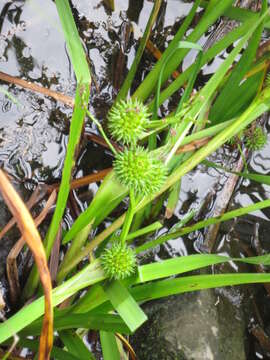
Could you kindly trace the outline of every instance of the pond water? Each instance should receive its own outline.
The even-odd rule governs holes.
[[[0,92],[0,165],[14,178],[17,187],[25,199],[29,197],[37,183],[51,183],[60,179],[67,145],[69,126],[72,111],[69,107],[42,95],[2,82],[0,88],[10,92],[16,99],[18,103],[14,104],[4,93]],[[16,76],[70,96],[75,96],[75,78],[64,41],[54,3],[50,1],[41,0],[29,1],[0,1],[0,71]],[[91,109],[106,126],[106,115],[133,60],[140,36],[145,26],[153,5],[152,1],[144,0],[131,1],[116,0],[113,12],[100,0],[72,2],[74,16],[87,54],[90,60],[92,77],[92,85],[90,103]],[[205,204],[201,217],[211,216],[217,198],[228,178],[221,172],[201,166],[183,178],[179,203],[172,218],[164,224],[169,228],[190,210]],[[152,41],[161,51],[165,48],[193,3],[176,0],[169,0],[162,5],[158,21],[153,31]],[[99,145],[85,139],[78,161],[75,177],[80,177],[111,166],[112,160],[111,154]],[[200,251],[206,233],[204,229],[186,237],[171,241],[159,248],[151,255],[158,259]],[[270,187],[245,180],[235,190],[230,206],[244,206],[269,197]],[[254,152],[249,158],[250,170],[265,174],[269,172],[270,156],[270,143],[260,152]],[[93,184],[88,187],[74,193],[79,209],[85,209],[97,189],[97,185]],[[155,61],[152,55],[146,50],[133,86],[137,86]],[[232,247],[225,229],[219,237],[218,252],[240,254],[242,249]],[[236,160],[236,152],[226,147],[214,155],[215,162],[230,164]],[[227,54],[224,52],[211,63],[205,66],[197,84],[199,88]],[[176,95],[161,107],[161,114],[165,114],[174,107],[180,95]],[[268,209],[253,214],[259,218],[269,220],[270,214]],[[9,239],[6,248],[2,248],[0,258],[4,260],[13,240]],[[88,121],[85,129],[85,133],[97,133],[95,126]],[[65,228],[69,227],[73,221],[71,213],[66,213],[65,218]],[[9,216],[3,209],[3,214],[0,219],[0,226],[4,226]],[[202,45],[216,28],[215,24],[200,41]],[[184,67],[191,63],[194,59],[193,55],[185,57]],[[126,42],[124,39],[125,32],[133,28]],[[264,125],[268,132],[270,125],[268,119]]]

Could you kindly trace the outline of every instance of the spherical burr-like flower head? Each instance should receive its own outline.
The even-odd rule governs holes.
[[[259,127],[255,129],[254,132],[249,134],[245,140],[246,146],[248,149],[253,150],[260,150],[266,145],[267,141],[267,134],[263,131],[261,127]]]
[[[122,152],[118,153],[114,162],[114,169],[117,177],[121,184],[122,184],[130,189],[134,190],[135,194],[138,195],[147,196],[160,190],[166,179],[167,173],[167,169],[163,162],[160,160],[153,154],[141,147],[138,147],[134,149],[126,149]]]
[[[127,245],[119,242],[114,242],[111,247],[106,249],[101,256],[101,263],[103,267],[105,274],[111,279],[122,280],[131,275],[135,272],[136,264],[136,259],[135,254],[131,248],[127,247]]]
[[[150,114],[148,111],[147,107],[143,105],[140,101],[130,99],[126,101],[120,101],[113,106],[108,115],[108,128],[112,136],[115,140],[124,144],[125,145],[135,144],[141,135],[143,135],[149,121]]]

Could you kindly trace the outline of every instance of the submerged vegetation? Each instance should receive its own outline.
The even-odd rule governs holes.
[[[0,172],[0,189],[21,230],[25,240],[33,252],[36,262],[24,286],[20,308],[0,325],[1,357],[13,359],[12,350],[26,348],[38,354],[39,359],[95,359],[82,340],[89,329],[99,331],[103,360],[117,360],[124,358],[127,347],[119,334],[130,335],[148,319],[141,306],[144,302],[186,292],[231,285],[270,282],[270,274],[251,272],[204,275],[180,275],[212,265],[229,262],[270,265],[270,255],[235,258],[207,253],[180,257],[141,265],[139,256],[161,244],[204,227],[240,216],[270,206],[270,199],[195,223],[195,213],[189,213],[172,229],[160,236],[155,232],[163,227],[159,215],[164,212],[163,205],[172,213],[178,204],[182,178],[200,164],[215,167],[221,166],[206,161],[207,157],[238,135],[236,142],[253,151],[262,149],[267,141],[267,135],[255,121],[270,108],[269,65],[269,53],[267,45],[259,52],[263,30],[269,27],[270,15],[266,0],[262,0],[260,12],[237,9],[233,0],[194,1],[192,8],[161,57],[133,93],[132,86],[140,61],[158,14],[162,1],[156,0],[131,68],[107,116],[107,133],[101,124],[89,110],[91,78],[89,67],[68,0],[54,0],[77,83],[66,155],[54,213],[41,251],[33,240],[37,238],[35,225],[29,230],[26,223],[21,220],[28,210],[22,207],[19,200],[5,198],[6,177]],[[68,231],[61,233],[61,221],[67,207],[67,199],[72,186],[73,169],[76,165],[80,140],[86,116],[95,124],[105,145],[113,154],[113,168],[105,177],[87,209],[80,214]],[[224,15],[240,21],[239,25],[205,51],[198,43],[208,27]],[[202,88],[196,89],[195,83],[201,69],[223,50],[233,45],[233,49]],[[58,268],[53,291],[49,280],[43,281],[47,268],[40,259],[50,258],[55,242],[60,238],[64,257],[58,257]],[[194,62],[173,80],[167,81],[191,51],[197,54]],[[173,95],[177,97],[177,106],[163,119],[159,107]],[[269,184],[269,176],[245,171],[237,176]],[[101,231],[98,226],[117,208],[123,213]],[[196,26],[190,31],[195,14],[200,7],[206,8]],[[203,139],[207,141],[198,146],[181,153],[183,147]],[[40,295],[39,273],[44,287],[45,298]],[[52,318],[51,303],[55,308]],[[185,225],[193,219],[193,225]],[[35,300],[28,302],[35,295]],[[40,344],[38,338],[41,332]]]

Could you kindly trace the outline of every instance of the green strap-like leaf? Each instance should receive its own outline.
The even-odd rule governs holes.
[[[231,6],[224,12],[224,16],[225,16],[231,19],[243,22],[253,20],[251,21],[256,21],[258,18],[260,14],[251,10],[235,6]],[[204,7],[205,8],[209,5],[209,1],[205,0],[201,0],[200,6]],[[266,20],[268,21],[264,24],[265,28],[269,29],[270,27],[270,23],[269,19]]]
[[[51,353],[51,355],[54,359],[59,360],[82,360],[82,358],[80,357],[75,356],[75,355],[56,346],[53,346]],[[38,352],[39,346],[39,342],[36,340],[32,340],[24,338],[20,338],[19,345],[22,347],[27,348],[36,352]]]
[[[192,9],[185,21],[185,22],[167,48],[163,54],[163,56],[157,63],[153,69],[138,88],[133,95],[134,98],[142,99],[140,100],[145,101],[152,92],[156,85],[163,61],[176,45],[182,38],[185,33],[190,22],[195,14],[197,8],[200,2],[201,1],[196,1],[194,4]],[[209,6],[215,5],[211,11],[206,11],[202,18],[201,18],[200,22],[189,36],[187,36],[186,41],[196,43],[199,39],[205,32],[211,24],[215,22],[233,2],[233,0],[222,0],[224,1],[211,0]],[[180,49],[178,54],[171,59],[168,65],[164,71],[162,82],[163,83],[177,67],[181,62],[188,52],[188,49]],[[184,24],[186,25],[187,22],[187,28]]]
[[[193,225],[185,227],[179,230],[162,236],[156,239],[149,241],[142,245],[136,248],[136,253],[139,253],[145,251],[158,245],[160,245],[170,240],[176,239],[184,235],[206,227],[212,225],[227,221],[237,217],[245,215],[265,208],[270,207],[270,200],[265,200],[251,205],[227,212],[221,215],[216,217],[212,217],[198,222]]]
[[[219,275],[203,275],[183,277],[175,279],[163,280],[137,286],[131,289],[131,293],[137,301],[147,301],[160,298],[187,292],[189,292],[219,287],[254,283],[265,283],[270,282],[270,274],[223,274]]]
[[[219,165],[207,160],[206,160],[203,162],[206,166],[211,167],[221,169],[232,174],[234,174],[250,180],[252,180],[262,184],[269,185],[270,185],[270,176],[257,173],[241,172],[236,172]]]
[[[45,241],[45,247],[47,258],[49,256],[59,228],[66,206],[66,204],[70,189],[70,182],[73,168],[75,164],[75,152],[78,146],[86,112],[86,108],[88,103],[89,98],[91,77],[88,64],[86,58],[76,26],[72,14],[68,0],[56,0],[56,4],[68,49],[77,80],[77,85],[73,115],[72,116],[66,156],[55,210]],[[23,292],[23,297],[27,298],[31,296],[35,290],[38,284],[38,273],[36,267],[34,267],[29,277]]]
[[[211,109],[210,116],[209,116],[213,124],[216,124],[224,120],[224,114],[228,108],[230,109],[234,101],[234,100],[239,101],[239,97],[234,96],[235,91],[237,90],[242,80],[250,68],[256,56],[256,53],[261,40],[261,37],[263,29],[263,24],[262,22],[252,36],[247,47],[241,57],[239,61],[234,68],[229,77],[225,85],[222,89],[214,104]],[[267,2],[264,0],[263,2],[262,15],[267,11]]]
[[[152,11],[146,26],[143,36],[140,41],[140,44],[130,69],[126,78],[119,92],[115,101],[115,103],[121,100],[125,100],[130,89],[137,70],[139,64],[144,51],[146,45],[151,33],[152,28],[158,14],[162,1],[163,0],[155,0]]]
[[[105,360],[120,360],[120,355],[117,344],[116,339],[114,334],[110,332],[100,331],[100,338],[102,350],[103,358]]]
[[[65,330],[58,333],[60,338],[69,352],[77,357],[82,360],[95,360],[95,356],[91,353],[78,334],[69,330]]]
[[[235,29],[231,31],[209,49],[203,54],[201,62],[202,66],[209,62],[211,60],[215,58],[215,56],[232,44],[240,37],[247,33],[248,31],[254,23],[253,19],[252,21],[246,22],[240,26]],[[192,72],[194,68],[195,64],[193,63],[182,73],[166,88],[161,92],[160,97],[160,101],[159,105],[163,103],[167,99],[175,93],[188,79]],[[153,105],[153,101],[149,103],[149,108],[152,109],[154,104]]]
[[[79,314],[74,314],[73,312],[67,313],[59,311],[56,316],[55,319],[54,329],[60,331],[80,328],[85,329],[100,330],[112,332],[117,332],[125,334],[131,334],[131,331],[123,321],[120,316],[111,314],[94,314],[90,311]],[[40,334],[41,329],[42,325],[41,319],[39,319],[22,331],[21,334],[24,336],[32,335],[36,335]]]
[[[241,262],[251,264],[259,264],[270,265],[270,255],[266,255],[254,257],[240,258],[233,258],[211,254],[197,254],[165,260],[161,262],[140,266],[138,270],[138,275],[126,280],[124,285],[129,286],[136,285],[129,289],[136,301],[145,301],[188,291],[194,291],[219,286],[233,285],[245,283],[261,283],[270,281],[270,274],[234,274],[198,276],[181,277],[177,279],[162,280],[158,280],[165,277],[173,276],[200,269],[209,266],[232,261],[237,262]],[[107,297],[101,294],[98,304],[97,313],[108,312],[114,309],[108,301]],[[87,299],[90,300],[92,294],[88,294]],[[95,301],[94,296],[91,300]]]
[[[240,258],[234,258],[223,256],[211,254],[198,254],[192,255],[179,257],[141,266],[139,266],[138,271],[138,275],[137,279],[134,283],[141,283],[145,282],[159,279],[188,272],[194,270],[209,266],[231,261],[248,263],[251,264],[257,264],[270,265],[270,255],[266,255],[254,257]]]
[[[141,309],[137,303],[130,294],[127,289],[124,285],[122,285],[120,281],[115,280],[108,284],[104,288],[105,292],[112,304],[114,308],[122,318],[132,332],[133,332],[139,327],[147,320],[147,316],[145,314]]]

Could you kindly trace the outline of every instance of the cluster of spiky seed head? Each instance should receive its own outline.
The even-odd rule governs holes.
[[[108,115],[108,128],[112,136],[116,141],[121,143],[125,145],[134,145],[138,140],[144,133],[146,129],[149,122],[150,114],[147,107],[138,100],[129,99],[125,101],[122,100],[115,104],[109,112]]]
[[[114,242],[110,248],[106,248],[100,257],[102,266],[105,273],[110,279],[122,280],[130,276],[135,272],[136,264],[136,259],[134,251],[124,243]]]
[[[234,146],[240,143],[242,138],[243,138],[244,134],[244,132],[242,129],[238,134],[230,138],[227,142],[228,145],[230,145]]]
[[[132,149],[125,148],[123,152],[119,152],[116,156],[113,164],[116,175],[120,183],[127,187],[129,189],[133,189],[136,196],[137,195],[146,196],[154,193],[160,190],[166,179],[167,173],[167,168],[161,160],[151,152],[141,147],[139,147]]]
[[[263,130],[261,127],[257,127],[254,131],[249,133],[249,134],[245,139],[245,144],[248,149],[253,150],[260,150],[266,145],[267,141],[267,135]]]

